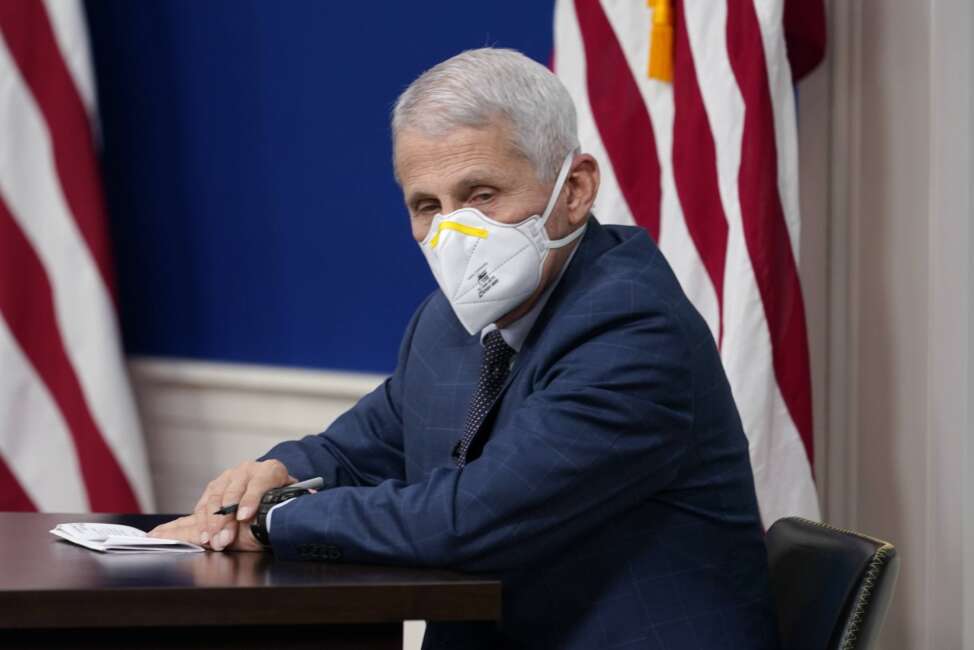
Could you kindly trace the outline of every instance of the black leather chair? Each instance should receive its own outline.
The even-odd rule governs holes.
[[[777,611],[782,648],[788,650],[869,650],[874,647],[891,601],[899,568],[899,559],[893,545],[874,538],[796,517],[777,520],[769,530],[766,537],[769,559],[771,585]]]

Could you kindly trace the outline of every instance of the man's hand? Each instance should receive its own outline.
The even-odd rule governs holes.
[[[207,522],[195,513],[163,524],[155,528],[147,534],[151,537],[179,540],[197,544]],[[249,526],[249,522],[231,522],[231,526],[235,529],[233,542],[216,550],[256,551],[261,551],[265,548],[254,538]]]
[[[225,471],[208,485],[194,509],[195,521],[200,527],[196,538],[188,541],[203,545],[208,545],[217,551],[232,547],[239,531],[238,522],[246,523],[246,535],[250,536],[249,521],[255,516],[261,497],[267,490],[296,482],[282,462],[273,459],[261,462],[253,461],[245,462],[232,469]],[[221,508],[235,503],[239,505],[235,516],[212,514]]]

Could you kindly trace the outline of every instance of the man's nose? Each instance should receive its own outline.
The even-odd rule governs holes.
[[[412,233],[415,240],[421,242],[426,238],[432,223],[433,217],[422,219],[414,219],[412,225]],[[440,200],[440,205],[437,214],[448,215],[464,207],[463,201],[445,198]]]
[[[463,203],[455,200],[449,199],[442,199],[440,204],[441,208],[440,213],[445,215],[453,212],[463,207]]]

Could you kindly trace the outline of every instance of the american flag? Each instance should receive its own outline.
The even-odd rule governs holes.
[[[120,347],[109,240],[94,143],[95,94],[83,9],[77,0],[20,0],[0,2],[0,510],[136,512],[153,507],[140,429]]]
[[[800,232],[796,115],[793,81],[817,65],[825,50],[824,4],[812,0],[556,0],[554,67],[576,101],[582,147],[602,162],[602,183],[593,213],[604,222],[641,225],[652,234],[716,339],[748,438],[762,518],[766,526],[786,515],[820,518],[813,476],[812,406],[805,315],[797,265]]]

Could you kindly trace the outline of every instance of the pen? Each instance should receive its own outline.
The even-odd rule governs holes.
[[[284,487],[292,488],[313,489],[319,489],[324,486],[324,481],[322,477],[317,477],[298,482]],[[215,515],[228,515],[236,512],[239,504],[231,504],[220,508],[220,509],[214,512]]]

